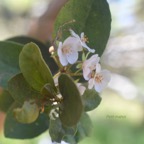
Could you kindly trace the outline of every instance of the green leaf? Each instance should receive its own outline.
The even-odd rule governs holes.
[[[47,83],[49,83],[51,84],[53,88],[55,88],[54,83],[51,72],[49,68],[46,64],[37,45],[31,42],[31,43],[26,44],[23,48],[20,54],[19,58],[19,62],[21,71],[23,74],[27,82],[35,89],[39,91],[41,91],[42,87]]]
[[[68,143],[73,144],[77,144],[75,137],[71,135],[68,135],[64,136],[63,140]]]
[[[55,36],[60,26],[61,26],[65,23],[69,23],[70,21],[75,20],[75,22],[70,24],[68,24],[63,27],[62,40],[63,40],[69,36],[70,35],[68,29],[71,28],[77,33],[80,35],[81,32],[84,32],[89,39],[89,41],[88,45],[92,48],[96,49],[96,53],[98,53],[100,57],[101,56],[105,48],[110,34],[111,24],[111,16],[109,8],[109,6],[106,0],[69,0],[61,10],[57,18],[55,23],[54,34]]]
[[[65,133],[62,127],[62,123],[61,123],[60,119],[55,119],[57,120],[51,120],[50,123],[49,129],[49,133],[51,137],[52,141],[59,142],[61,142],[62,139],[65,134]]]
[[[19,62],[19,54],[22,49],[23,45],[16,43],[12,42],[8,42],[4,41],[2,42],[0,42],[0,86],[6,88],[7,86],[7,81],[14,75],[20,72],[19,65],[18,60]]]
[[[56,120],[52,120],[50,121],[49,132],[52,139],[52,141],[59,142],[61,142],[63,138],[65,135],[69,135],[74,136],[74,135],[76,132],[76,128],[74,127],[67,127],[63,126],[60,119],[58,117]]]
[[[37,44],[41,51],[43,57],[45,61],[51,70],[54,75],[58,70],[58,68],[56,64],[52,58],[51,57],[50,53],[48,51],[49,47],[51,46],[50,43],[45,44],[42,42],[38,40],[31,37],[25,36],[15,36],[17,37],[12,37],[6,40],[8,41],[12,41],[17,42],[22,44],[26,44],[31,42],[35,42],[33,43]]]
[[[90,111],[96,108],[97,106],[98,108],[99,103],[100,105],[101,99],[101,98],[97,92],[93,89],[92,90],[88,89],[87,89],[83,95],[82,98],[84,106],[84,110],[86,111]]]
[[[78,142],[85,138],[86,137],[90,136],[91,135],[92,127],[92,123],[90,118],[88,114],[87,113],[83,113],[81,117],[80,122],[79,121],[77,128],[78,126],[78,128],[77,132],[75,136],[75,140]]]
[[[26,100],[31,99],[39,98],[41,97],[40,93],[39,93],[30,86],[25,79],[21,73],[19,74],[18,74],[8,81],[8,90],[14,99],[16,101],[20,103],[22,103]]]
[[[65,141],[69,143],[76,144],[80,141],[86,137],[90,136],[92,129],[92,123],[90,119],[88,114],[87,113],[83,113],[79,122],[77,125],[77,131],[75,135],[74,136],[70,135],[66,135],[64,138],[64,142]]]
[[[34,122],[30,124],[24,124],[17,122],[18,121],[14,118],[13,111],[14,108],[20,107],[22,106],[17,103],[15,103],[8,112],[5,120],[4,131],[5,136],[9,138],[26,139],[33,138],[39,135],[48,129],[49,125],[49,122],[48,117],[44,114],[40,114],[39,118]]]
[[[0,92],[0,111],[7,112],[7,111],[13,103],[14,101],[14,100],[10,94],[7,90],[2,90],[2,92]]]
[[[79,91],[73,80],[67,75],[65,74],[61,74],[58,80],[60,92],[62,94],[63,98],[63,107],[62,112],[60,116],[61,122],[62,120],[63,125],[68,126],[72,126],[76,125],[79,120],[83,110],[82,100],[81,99]]]
[[[51,85],[48,83],[49,84],[45,84],[41,91],[41,92],[44,97],[53,98],[54,98],[56,94]]]

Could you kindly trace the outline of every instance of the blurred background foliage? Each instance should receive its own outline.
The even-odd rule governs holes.
[[[110,6],[112,17],[112,26],[111,35],[105,51],[101,59],[101,62],[104,67],[110,70],[112,74],[112,78],[107,89],[102,93],[102,102],[99,107],[95,110],[89,113],[91,116],[93,123],[94,129],[91,137],[84,140],[79,144],[135,144],[140,144],[144,143],[144,75],[144,9],[144,0],[108,0]],[[31,28],[32,22],[44,13],[48,5],[50,0],[0,0],[0,41],[10,37],[20,35],[27,35]],[[22,140],[8,139],[3,136],[3,129],[1,128],[0,137],[0,144],[46,144],[50,143],[49,137],[47,132],[36,138],[31,140]],[[0,116],[1,127],[3,126],[3,121],[4,117]]]

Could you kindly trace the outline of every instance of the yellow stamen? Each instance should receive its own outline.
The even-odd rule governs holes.
[[[97,83],[101,83],[103,79],[103,76],[101,75],[96,75],[95,80]]]
[[[82,43],[83,42],[85,42],[89,43],[88,37],[85,35],[85,36],[81,38]]]
[[[69,48],[71,47],[64,47],[63,46],[62,51],[64,54],[68,54],[72,52],[73,51]]]

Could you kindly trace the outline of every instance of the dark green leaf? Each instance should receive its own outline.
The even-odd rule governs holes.
[[[83,113],[81,117],[80,122],[79,121],[77,128],[78,126],[78,128],[77,132],[75,136],[75,140],[78,142],[86,137],[90,136],[92,129],[92,123],[89,116],[87,115],[89,114]]]
[[[59,142],[61,142],[62,139],[65,134],[65,133],[62,127],[62,123],[61,123],[60,119],[55,119],[57,120],[51,120],[50,122],[49,133],[51,137],[52,141]]]
[[[6,40],[11,41],[17,42],[22,44],[26,44],[31,42],[35,42],[33,43],[37,44],[41,51],[43,57],[45,61],[50,68],[53,74],[57,72],[58,68],[56,64],[52,58],[50,57],[50,53],[48,51],[49,47],[51,46],[50,43],[45,44],[42,42],[38,40],[31,37],[25,36],[15,36],[17,37],[13,37]]]
[[[20,74],[22,73],[18,74],[8,81],[8,89],[10,93],[14,99],[16,101],[22,103],[26,100],[32,99],[35,98],[39,98],[41,95],[28,84],[22,74]]]
[[[14,101],[14,100],[10,94],[7,90],[2,90],[0,93],[0,111],[7,112],[7,111],[13,103]]]
[[[22,49],[23,45],[16,43],[12,42],[8,42],[4,41],[5,42],[0,42],[0,86],[5,87],[6,89],[7,85],[7,81],[14,75],[20,72],[19,65],[18,60],[19,62],[19,54]]]
[[[65,141],[71,144],[76,144],[83,139],[89,136],[90,136],[92,129],[92,123],[88,115],[89,114],[83,113],[78,124],[77,125],[77,131],[75,135],[74,136],[70,135],[66,135],[64,138],[64,142]]]
[[[14,119],[13,110],[14,108],[21,107],[21,105],[20,105],[16,103],[15,103],[8,112],[6,118],[4,128],[4,132],[5,136],[9,138],[26,139],[33,138],[39,135],[48,129],[49,125],[49,122],[48,117],[44,114],[40,114],[39,118],[33,123],[29,124],[24,124],[17,122],[15,118]]]
[[[97,106],[98,108],[99,103],[100,105],[101,99],[101,98],[97,92],[93,89],[92,90],[88,89],[87,89],[83,95],[82,98],[84,105],[84,110],[86,111],[90,111],[96,108]]]
[[[46,64],[37,45],[31,42],[31,43],[26,44],[23,48],[20,54],[19,58],[19,62],[21,71],[23,74],[27,82],[35,89],[39,91],[41,91],[42,87],[47,83],[50,83],[54,89],[54,83],[51,72],[49,68]]]
[[[85,33],[89,39],[89,43],[90,42],[88,45],[92,48],[96,49],[96,53],[97,53],[101,56],[105,48],[109,37],[111,25],[111,16],[108,4],[106,0],[81,0],[83,1],[77,0],[69,0],[66,4],[61,10],[58,16],[57,17],[55,24],[55,29],[54,34],[55,36],[60,26],[64,25],[63,24],[71,21],[73,20],[77,21],[74,23],[68,24],[63,28],[62,39],[63,41],[69,34],[68,29],[71,28],[77,33],[80,35],[81,32],[85,32]]]
[[[69,126],[73,126],[76,125],[80,118],[81,114],[83,110],[83,108],[82,101],[80,96],[79,91],[77,88],[77,87],[74,82],[70,77],[65,74],[61,74],[63,75],[60,75],[58,82],[59,82],[59,88],[61,93],[63,97],[63,108],[62,112],[60,116],[61,122],[62,120],[63,125]]]
[[[55,92],[50,84],[48,83],[49,84],[45,84],[44,87],[43,87],[41,92],[44,97],[53,98],[55,97]]]
[[[68,143],[73,144],[77,144],[75,137],[71,135],[68,135],[64,136],[63,140]]]
[[[58,117],[56,120],[52,120],[50,121],[49,132],[51,137],[53,141],[57,142],[61,142],[64,136],[67,135],[74,136],[74,135],[76,132],[76,127],[67,127],[63,126],[60,119]]]

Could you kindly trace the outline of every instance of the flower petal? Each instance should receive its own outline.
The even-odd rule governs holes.
[[[79,35],[75,33],[71,28],[70,30],[69,30],[71,35],[74,37],[79,39],[80,41],[80,39]]]
[[[105,87],[101,84],[103,83],[95,83],[95,86],[94,87],[96,91],[100,93]]]
[[[68,37],[65,41],[64,40],[63,47],[71,47],[71,48],[76,50],[77,51],[82,51],[82,47],[80,42],[78,38],[73,37]]]
[[[87,46],[86,43],[81,41],[82,46],[88,50],[89,52],[94,53],[95,51],[95,49],[92,49]]]
[[[89,80],[91,76],[90,76],[92,72],[92,71],[96,69],[96,65],[97,65],[100,59],[97,54],[96,54],[92,56],[88,59],[83,62],[83,76],[85,80]]]
[[[101,71],[101,65],[98,63],[97,62],[96,69],[96,73],[100,73]]]
[[[70,64],[74,64],[78,59],[78,52],[73,50],[72,51],[72,52],[68,54],[66,54],[66,57],[68,61]]]
[[[92,77],[88,82],[88,89],[92,89],[94,85],[94,79]]]
[[[84,38],[84,32],[82,32],[81,35],[81,39]]]
[[[65,55],[62,53],[62,46],[63,46],[62,42],[59,42],[58,51],[57,50],[60,62],[63,66],[65,66],[69,63],[68,62]]]
[[[77,83],[77,86],[81,95],[83,95],[86,89],[81,83]]]
[[[99,83],[95,81],[95,85],[94,83],[95,86],[95,90],[98,92],[101,92],[107,85],[110,80],[110,72],[107,70],[103,70],[99,73],[98,74],[102,75],[103,78],[101,82],[99,82]],[[101,70],[100,63],[97,67],[96,71],[100,71]]]
[[[111,77],[111,75],[109,71],[107,70],[102,70],[101,72],[103,76],[104,81],[106,81],[108,83],[110,81]]]
[[[83,76],[85,80],[89,80],[90,79],[90,75],[91,71],[89,68],[84,68],[83,71]]]

